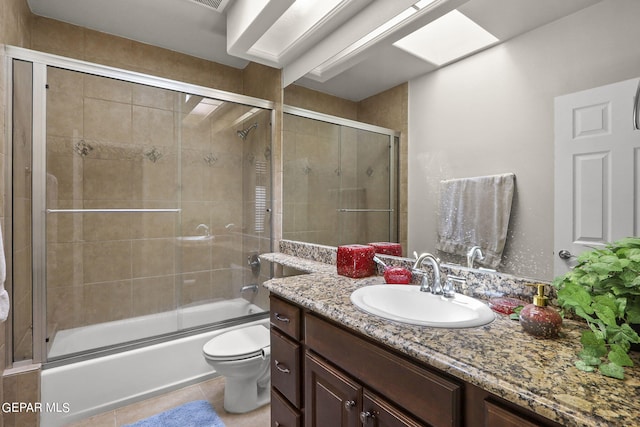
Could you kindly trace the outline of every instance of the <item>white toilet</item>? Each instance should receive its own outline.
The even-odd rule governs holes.
[[[207,342],[203,347],[203,354],[207,362],[219,373],[225,377],[224,407],[227,412],[234,413],[243,413],[248,412],[268,403],[270,399],[270,338],[269,329],[262,325],[255,325],[229,331],[216,336]]]

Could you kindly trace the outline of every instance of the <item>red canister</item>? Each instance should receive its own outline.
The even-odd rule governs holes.
[[[402,255],[402,248],[399,243],[387,242],[372,242],[367,244],[375,248],[375,252],[380,254],[396,256],[401,257]]]
[[[353,245],[346,245],[338,246],[337,253],[337,274],[353,278],[358,278],[367,277],[375,274],[375,265],[373,259],[375,252],[375,247],[368,245],[351,244]]]

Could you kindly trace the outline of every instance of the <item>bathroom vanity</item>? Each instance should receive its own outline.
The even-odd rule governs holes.
[[[334,426],[425,426],[556,426],[560,425],[523,408],[519,408],[473,385],[457,379],[426,365],[416,363],[405,356],[384,347],[325,318],[272,294],[271,337],[272,359],[272,426]]]
[[[555,340],[539,340],[525,334],[518,323],[498,314],[494,322],[478,328],[456,329],[431,328],[391,322],[360,311],[349,300],[350,293],[362,286],[382,283],[382,278],[351,279],[334,274],[335,265],[302,261],[308,274],[273,279],[265,283],[271,294],[272,426],[303,426],[307,427],[350,426],[624,426],[637,425],[640,399],[640,368],[627,369],[627,379],[622,381],[582,372],[572,367],[579,346],[580,324],[566,321],[562,336]],[[271,253],[266,259],[301,269],[297,258]]]

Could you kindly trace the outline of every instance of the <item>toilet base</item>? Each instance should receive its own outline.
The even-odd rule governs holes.
[[[224,408],[226,412],[239,414],[252,411],[270,402],[270,381],[262,387],[257,384],[255,379],[247,378],[226,378],[224,394]]]

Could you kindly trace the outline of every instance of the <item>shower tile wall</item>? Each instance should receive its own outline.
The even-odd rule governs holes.
[[[241,233],[224,226],[234,223],[240,229],[243,208],[242,189],[243,146],[229,122],[225,126],[223,114],[237,117],[246,107],[224,104],[214,118],[203,120],[185,113],[202,99],[194,96],[183,105],[184,97],[175,92],[57,69],[50,67],[48,80],[47,163],[47,208],[66,209],[74,208],[93,209],[119,208],[152,209],[182,209],[182,213],[60,213],[47,215],[48,335],[64,329],[170,310],[176,307],[209,300],[234,296],[232,275],[242,273]],[[213,245],[181,245],[175,237],[196,235],[198,224],[206,224],[215,238]]]

